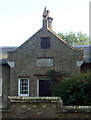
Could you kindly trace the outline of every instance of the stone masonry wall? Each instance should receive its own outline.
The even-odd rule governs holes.
[[[62,99],[61,101],[60,97],[9,97],[10,103],[10,111],[9,116],[7,113],[7,118],[57,118],[57,112],[58,112],[60,108],[63,104]],[[4,115],[3,113],[3,117],[4,119]]]
[[[91,120],[91,106],[63,106],[63,100],[62,102],[61,98],[57,97],[20,97],[12,96],[14,97],[9,97],[10,103],[10,109],[9,109],[5,111],[3,111],[3,120],[6,119],[4,120],[13,119],[11,120],[18,119],[23,120],[28,119],[41,120],[41,119],[45,120],[43,119],[56,120],[56,119],[63,120]]]
[[[80,67],[76,65],[76,61],[78,60],[78,61],[82,59],[82,55],[80,58],[80,56],[76,54],[75,49],[72,48],[66,44],[58,38],[51,32],[48,29],[42,28],[28,40],[18,48],[15,51],[11,52],[8,53],[8,61],[10,62],[14,62],[14,67],[11,68],[10,75],[10,95],[13,96],[17,96],[18,94],[18,78],[21,77],[25,77],[29,78],[29,83],[30,87],[29,96],[36,96],[36,81],[38,78],[35,79],[35,76],[40,75],[46,75],[46,73],[50,70],[56,69],[54,70],[59,71],[61,72],[59,73],[65,72],[65,73],[70,75],[79,74],[80,72]],[[49,67],[38,67],[37,64],[37,59],[40,58],[53,58],[53,66]],[[50,48],[48,49],[42,49],[41,46],[41,38],[45,38],[43,37],[49,37],[50,39]],[[76,58],[77,56],[77,60]]]
[[[10,67],[6,64],[4,65],[2,65],[2,74],[3,72],[2,77],[2,87],[3,85],[2,90],[3,91],[2,98],[2,103],[3,107],[8,107],[8,97],[10,94]]]

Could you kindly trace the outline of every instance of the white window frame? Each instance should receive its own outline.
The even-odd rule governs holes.
[[[0,96],[2,96],[2,77],[0,77],[0,81],[1,85],[0,83],[0,90],[1,88],[0,92]]]
[[[29,96],[29,78],[19,78],[18,81],[18,95],[21,96]],[[20,80],[23,79],[27,79],[28,81],[28,94],[21,94],[20,91]]]
[[[39,79],[37,79],[37,97],[39,97]]]

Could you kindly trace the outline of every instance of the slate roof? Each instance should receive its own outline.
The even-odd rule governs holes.
[[[75,45],[77,46],[72,46],[76,49],[82,49],[83,51],[84,62],[85,61],[87,63],[91,62],[91,45]]]
[[[7,53],[8,51],[12,51],[16,49],[18,47],[0,47],[0,64],[6,64],[7,62]]]

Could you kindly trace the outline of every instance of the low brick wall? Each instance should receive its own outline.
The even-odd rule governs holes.
[[[24,119],[29,120],[27,119],[41,120],[41,117],[44,120],[44,119],[55,120],[59,119],[60,120],[91,120],[91,106],[63,106],[63,102],[60,97],[21,97],[11,96],[13,97],[9,97],[10,105],[9,104],[9,109],[5,110],[3,110],[3,120],[5,120],[6,117],[6,120],[10,119],[14,120],[15,119],[26,120]]]
[[[20,97],[12,96],[14,97],[9,97],[10,105],[10,112],[8,112],[8,116],[4,114],[3,113],[3,117],[7,116],[7,118],[57,118],[57,112],[59,112],[60,108],[61,107],[63,106],[63,102],[60,97]]]
[[[58,118],[62,119],[61,118],[63,119],[64,117],[64,120],[68,119],[72,120],[70,119],[77,120],[75,119],[80,120],[91,120],[91,106],[63,106],[60,110],[58,114]]]

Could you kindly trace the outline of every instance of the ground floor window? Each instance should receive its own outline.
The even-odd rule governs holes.
[[[18,95],[21,96],[29,96],[29,79],[27,78],[19,78],[18,87]]]
[[[2,96],[2,77],[0,77],[0,96]]]

